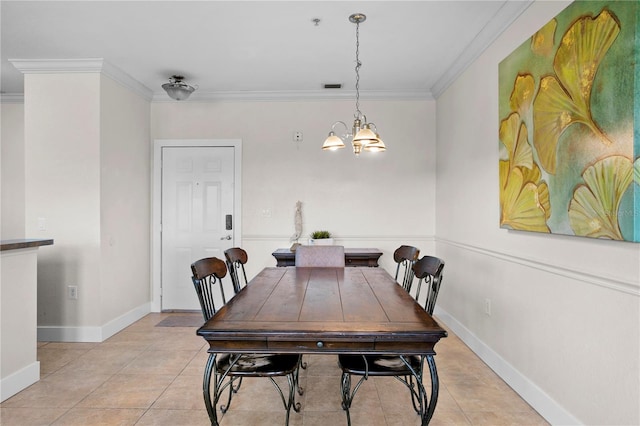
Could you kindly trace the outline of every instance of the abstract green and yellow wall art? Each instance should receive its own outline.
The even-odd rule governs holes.
[[[499,66],[499,153],[500,227],[509,229],[617,240],[640,242],[640,1],[575,1],[504,59]]]

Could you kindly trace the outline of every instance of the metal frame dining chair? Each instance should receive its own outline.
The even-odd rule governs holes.
[[[248,260],[247,252],[243,249],[238,247],[232,248],[224,251],[227,266],[234,288],[235,293],[237,293],[246,286],[248,282],[244,266]]]
[[[394,260],[397,264],[395,276],[395,280],[408,292],[410,291],[414,280],[415,273],[413,269],[413,266],[418,259],[420,251],[417,247],[403,245],[396,249],[393,256]],[[399,276],[401,276],[401,281],[398,281]],[[399,274],[402,269],[402,275]]]
[[[234,248],[228,249],[224,252],[227,266],[233,285],[235,293],[237,293],[243,288],[247,286],[248,282],[244,266],[248,260],[248,253],[243,249],[235,246]],[[296,372],[296,386],[299,395],[303,395],[304,389],[300,386],[299,375],[299,368],[307,369],[307,365],[306,362],[302,362],[302,355],[300,355],[299,367]],[[234,393],[238,391],[242,383],[242,378],[240,378],[237,385],[233,389]]]
[[[286,412],[286,418],[285,425],[289,424],[290,411],[292,407],[298,413],[300,409],[300,403],[295,402],[295,389],[297,385],[297,374],[300,356],[296,354],[224,354],[210,353],[205,368],[203,386],[203,394],[207,411],[213,426],[218,425],[217,412],[217,405],[225,389],[229,391],[226,405],[221,405],[220,409],[223,414],[228,410],[234,393],[238,390],[234,385],[234,381],[243,377],[267,377],[279,393]],[[192,279],[201,307],[205,322],[209,320],[226,302],[222,280],[227,274],[226,262],[214,257],[197,260],[191,265]],[[275,380],[276,376],[286,376],[289,389],[287,398],[280,386]],[[213,374],[213,396],[211,392],[211,382]]]
[[[438,382],[433,355],[420,356],[414,355],[339,355],[338,360],[342,371],[341,384],[342,407],[346,412],[348,425],[351,425],[349,409],[358,390],[363,383],[370,376],[389,376],[394,377],[406,386],[410,391],[414,410],[422,417],[426,406],[430,407],[426,415],[428,422],[433,414],[438,395],[433,393],[430,397],[430,403],[426,405],[426,393],[423,383],[424,360],[428,362],[432,382]],[[412,265],[415,276],[419,279],[415,299],[419,302],[420,287],[427,287],[427,295],[424,302],[424,308],[428,314],[432,315],[441,284],[445,262],[437,257],[425,256]],[[351,382],[351,376],[361,376],[352,390]]]

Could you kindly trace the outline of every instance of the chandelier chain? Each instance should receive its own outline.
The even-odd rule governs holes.
[[[361,118],[362,114],[359,108],[359,82],[360,78],[359,74],[359,70],[362,64],[359,59],[359,26],[360,22],[358,19],[356,22],[356,64],[355,68],[356,76],[356,112],[354,115],[356,119]]]

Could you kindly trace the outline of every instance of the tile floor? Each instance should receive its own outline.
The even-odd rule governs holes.
[[[204,340],[194,334],[197,327],[156,327],[158,323],[172,314],[150,314],[102,343],[70,343],[40,342],[38,349],[41,371],[40,381],[0,404],[0,424],[4,426],[53,425],[208,425],[209,421],[202,400],[202,372],[207,356]],[[547,425],[543,419],[454,335],[450,332],[448,337],[438,343],[436,360],[440,379],[440,397],[431,425]],[[340,406],[338,369],[335,356],[305,355],[309,369],[302,370],[301,383],[306,392],[298,399],[302,406],[300,414],[292,412],[290,424],[307,426],[346,425],[346,417]],[[370,378],[360,389],[351,409],[353,426],[382,426],[419,425],[419,418],[412,410],[408,391],[396,380],[389,378]],[[221,426],[284,425],[284,410],[272,385],[266,379],[245,379],[240,392],[234,397],[230,409],[221,419]]]

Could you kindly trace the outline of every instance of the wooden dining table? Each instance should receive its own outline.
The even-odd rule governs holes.
[[[434,355],[434,345],[448,333],[382,268],[333,268],[269,267],[264,269],[197,331],[209,344],[209,353],[249,353],[380,354],[415,355],[424,356],[430,369],[431,388],[429,393],[419,382],[419,393],[423,403],[422,424],[427,425],[433,415],[437,401],[439,384]],[[205,373],[203,389],[208,412],[213,409],[208,388],[209,379]]]

